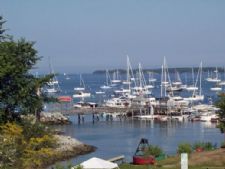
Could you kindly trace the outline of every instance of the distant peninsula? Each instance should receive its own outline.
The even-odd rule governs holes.
[[[169,73],[170,72],[173,72],[178,71],[180,73],[191,72],[192,70],[192,68],[194,69],[194,72],[197,72],[199,68],[199,67],[176,67],[178,68],[168,68]],[[160,74],[161,72],[161,68],[156,68],[154,69],[143,69],[144,74],[145,73],[147,73],[151,72]],[[110,74],[118,71],[121,74],[126,74],[126,70],[124,69],[108,69],[108,70]],[[202,70],[204,72],[210,72],[215,71],[216,67],[203,67]],[[96,70],[91,74],[105,74],[106,70]],[[224,67],[217,67],[217,70],[220,72],[224,72]],[[138,69],[133,69],[134,74],[135,73],[138,72]]]

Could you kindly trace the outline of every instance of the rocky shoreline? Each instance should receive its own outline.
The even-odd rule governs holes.
[[[86,154],[92,152],[96,150],[96,147],[89,145],[85,144],[81,142],[76,139],[69,136],[59,135],[55,135],[56,140],[57,138],[57,143],[58,145],[56,149],[57,153],[58,152],[67,158],[75,157],[76,156]]]
[[[55,150],[56,152],[54,157],[50,160],[48,164],[46,164],[46,168],[54,168],[54,164],[61,161],[68,160],[77,156],[87,154],[95,151],[97,148],[93,146],[85,144],[81,142],[76,139],[69,136],[61,135],[54,135],[57,141],[57,145]]]
[[[64,116],[62,113],[58,112],[41,112],[40,117],[40,122],[44,124],[53,124],[58,125],[63,124],[61,125],[66,124],[70,124],[71,122],[68,117]]]
[[[76,139],[69,136],[66,136],[57,131],[55,135],[54,136],[56,140],[56,143],[55,154],[53,158],[49,159],[49,163],[45,165],[47,166],[51,165],[51,168],[54,168],[52,167],[53,165],[51,164],[65,160],[76,157],[77,156],[87,154],[95,151],[96,149],[96,147],[89,145],[83,143]],[[40,119],[41,123],[46,124],[55,125],[59,125],[70,124],[71,122],[68,117],[64,116],[62,113],[58,112],[41,112],[40,117]]]

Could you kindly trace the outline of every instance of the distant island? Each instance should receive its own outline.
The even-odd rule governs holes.
[[[181,68],[179,67],[177,68],[168,68],[169,73],[170,72],[173,72],[178,71],[180,73],[191,72],[192,67],[185,67]],[[145,73],[147,73],[151,72],[160,74],[161,72],[161,68],[156,68],[154,69],[143,69],[144,74]],[[115,72],[117,71],[121,74],[126,74],[126,70],[124,69],[110,69],[108,70],[110,74]],[[202,70],[204,72],[210,72],[215,71],[216,67],[203,67]],[[91,74],[105,74],[106,70],[96,70]],[[222,67],[217,67],[218,72],[224,72],[224,68]],[[195,73],[196,72],[197,72],[199,68],[200,67],[193,67]],[[138,72],[138,69],[133,69],[134,74],[135,73]]]

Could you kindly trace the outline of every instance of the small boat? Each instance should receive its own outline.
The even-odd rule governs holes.
[[[91,93],[83,92],[84,91],[80,91],[78,92],[72,96],[74,97],[72,98],[86,98],[91,96]]]
[[[222,91],[222,88],[217,86],[210,88],[211,91]]]
[[[103,91],[96,91],[95,93],[98,95],[102,95],[106,93]]]
[[[187,86],[185,89],[188,91],[197,91],[198,89],[198,87],[191,85],[192,86]]]

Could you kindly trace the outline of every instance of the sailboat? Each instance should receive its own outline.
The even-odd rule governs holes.
[[[65,73],[63,74],[66,80],[70,80],[70,77]]]
[[[182,82],[178,71],[175,69],[175,81],[171,83],[173,84],[169,87],[167,87],[167,90],[170,91],[179,92],[183,90],[182,86]]]
[[[194,88],[195,87],[196,87],[199,79],[199,90],[200,88],[199,95],[196,90],[194,90],[192,96],[187,98],[184,98],[184,100],[186,100],[190,102],[203,101],[204,99],[204,95],[202,95],[202,90],[201,85],[202,81],[201,83],[202,79],[202,63],[201,61],[199,68],[195,84]]]
[[[208,77],[206,80],[206,81],[211,82],[216,82],[217,83],[221,81],[222,80],[218,78],[218,73],[217,66],[215,72],[214,70],[215,76],[214,77],[212,76],[213,77]]]
[[[106,70],[106,84],[99,87],[102,89],[106,89],[105,90],[113,88],[111,86],[111,81],[110,76],[108,70]]]
[[[168,70],[168,67],[166,63],[166,58],[164,57],[163,63],[161,69],[161,98],[169,96],[167,95],[167,91],[168,92],[173,95],[173,90],[169,90],[167,89],[172,89],[171,81],[170,78]]]
[[[148,79],[150,83],[152,82],[156,82],[156,80],[158,79],[154,78],[154,73],[152,72],[148,72],[149,78],[150,79]]]
[[[80,75],[80,86],[79,87],[75,87],[74,89],[76,92],[73,96],[73,98],[84,98],[92,96],[91,95],[91,93],[87,92],[85,92],[85,84],[81,74]]]
[[[196,87],[195,84],[195,79],[194,74],[194,70],[192,67],[192,80],[193,84],[189,86],[186,87],[186,90],[189,91],[197,91],[198,89],[197,85]]]
[[[53,78],[46,84],[48,85],[45,91],[47,93],[56,93],[61,91],[59,85],[59,83],[56,76],[55,75],[55,73],[52,65],[50,60],[50,56],[49,58],[49,62],[50,74],[53,74],[54,75]]]
[[[113,83],[111,84],[116,84],[121,83],[121,80],[119,78],[119,71],[118,70],[114,72],[113,73],[113,78],[111,82]]]

